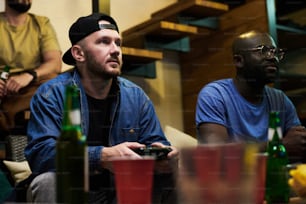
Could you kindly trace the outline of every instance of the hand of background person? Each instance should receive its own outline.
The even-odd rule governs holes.
[[[171,146],[170,147],[172,150],[172,151],[168,153],[167,158],[169,159],[156,160],[155,162],[155,166],[154,171],[157,173],[172,173],[176,171],[178,167],[178,156],[179,152],[178,151],[175,147]],[[152,143],[151,146],[156,147],[163,147],[161,148],[169,147],[159,142],[154,142],[156,143]]]
[[[13,75],[10,77],[9,78],[6,83],[7,88],[7,92],[11,94],[16,94],[20,91],[19,90],[29,85],[33,79],[33,76],[27,73],[23,73],[18,75]]]
[[[290,162],[306,162],[306,128],[303,126],[295,126],[297,127],[293,127],[288,131],[283,139],[283,143],[285,146],[289,156]]]

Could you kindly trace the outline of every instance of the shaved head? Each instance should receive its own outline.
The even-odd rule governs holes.
[[[250,31],[240,35],[234,40],[232,48],[233,54],[237,54],[241,52],[239,51],[242,50],[256,47],[260,45],[265,45],[266,41],[272,41],[274,45],[275,44],[273,39],[272,38],[268,33],[264,33],[257,31]]]

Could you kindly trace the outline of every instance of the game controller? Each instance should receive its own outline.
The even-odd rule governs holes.
[[[169,147],[155,147],[149,146],[147,147],[136,148],[132,149],[135,153],[136,153],[142,156],[153,156],[157,159],[155,160],[160,160],[167,159],[167,154],[173,150]]]

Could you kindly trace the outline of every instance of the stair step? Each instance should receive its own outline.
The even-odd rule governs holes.
[[[145,48],[145,40],[152,38],[159,39],[162,41],[174,41],[189,35],[199,34],[199,30],[196,26],[192,26],[181,24],[165,21],[157,21],[153,19],[150,19],[132,28],[122,32],[123,40],[123,45],[130,47]],[[204,32],[203,30],[200,32]]]
[[[177,18],[178,16],[183,17],[183,16],[187,17],[200,18],[204,18],[214,16],[218,16],[228,11],[230,7],[226,4],[211,1],[203,0],[181,0],[162,9],[156,12],[151,15],[151,18],[167,20],[177,22]]]
[[[122,47],[123,60],[124,62],[125,67],[128,67],[125,65],[132,65],[136,63],[139,64],[145,64],[154,62],[157,60],[161,60],[163,57],[163,53],[158,51],[154,51],[150,50],[142,49],[127,47]]]

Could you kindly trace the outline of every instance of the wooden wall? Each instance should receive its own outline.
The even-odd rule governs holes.
[[[188,53],[182,53],[180,57],[181,61],[182,92],[184,127],[184,132],[185,132],[196,137],[195,114],[195,107],[198,93],[204,85],[214,80],[231,77],[235,76],[235,68],[233,65],[231,51],[231,45],[234,38],[241,33],[254,29],[266,32],[268,32],[268,26],[265,0],[257,0],[253,1],[250,1],[243,5],[235,8],[220,17],[220,28],[208,36],[203,36],[199,35],[191,40],[191,51]]]

